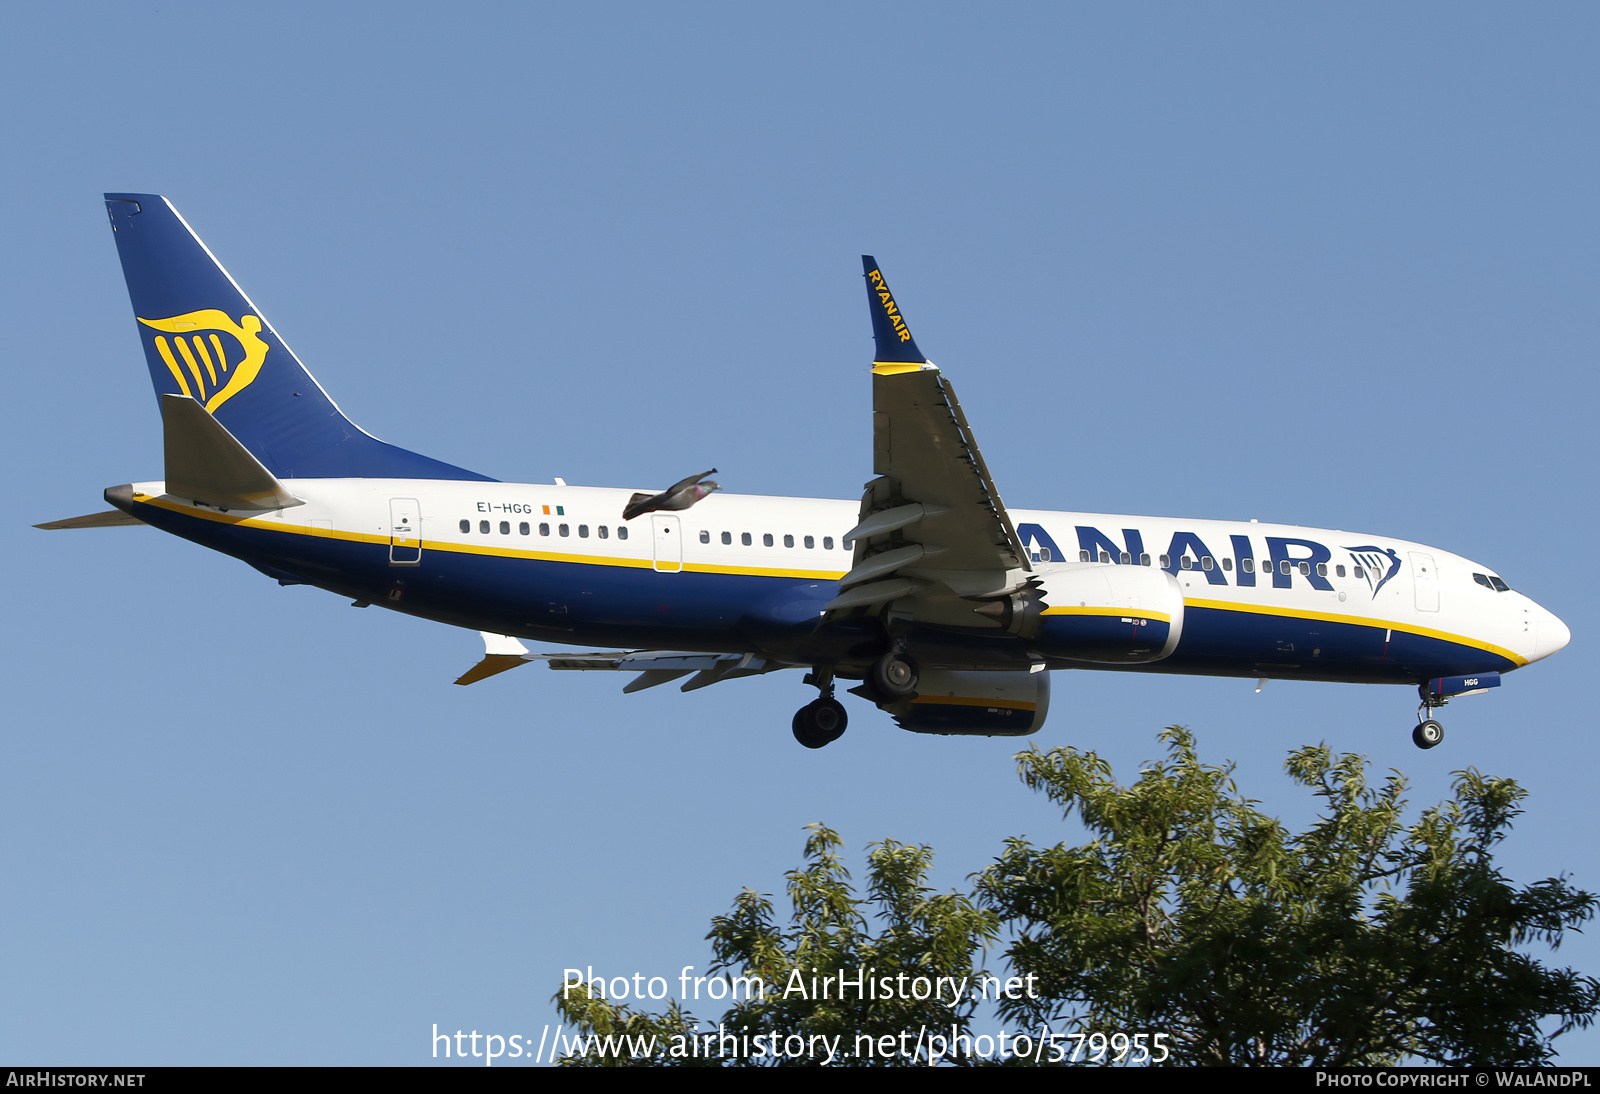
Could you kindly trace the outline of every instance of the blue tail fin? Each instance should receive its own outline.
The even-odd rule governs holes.
[[[387,444],[364,432],[343,414],[169,202],[159,195],[105,194],[106,203],[156,394],[184,394],[195,398],[277,478],[380,477],[494,481],[487,477]]]

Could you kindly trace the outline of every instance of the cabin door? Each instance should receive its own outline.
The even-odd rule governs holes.
[[[1431,554],[1419,552],[1410,552],[1413,573],[1412,574],[1415,592],[1415,605],[1418,611],[1437,612],[1440,604],[1439,587],[1435,561]]]
[[[421,523],[419,502],[413,498],[390,498],[391,529],[390,566],[420,566],[421,548]]]
[[[672,515],[652,514],[651,518],[654,543],[654,567],[655,571],[676,573],[681,571],[683,554],[679,518]]]

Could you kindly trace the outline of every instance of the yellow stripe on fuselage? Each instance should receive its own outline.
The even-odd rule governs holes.
[[[1170,614],[1140,609],[1129,609],[1113,607],[1065,606],[1052,606],[1044,609],[1040,614],[1044,616],[1058,615],[1101,616],[1134,619],[1151,619],[1171,623]]]
[[[1391,630],[1438,639],[1483,650],[1505,658],[1519,667],[1528,664],[1528,659],[1510,650],[1479,639],[1405,623],[1373,618],[1225,601],[1185,598],[1185,605],[1191,607],[1328,622]]]
[[[188,507],[169,500],[135,493],[134,502],[160,508],[179,514],[231,525],[340,541],[383,545],[391,543],[391,537],[329,528],[316,528]],[[419,545],[422,550],[575,564],[651,570],[656,564],[654,559],[526,550],[474,544],[421,540]],[[828,571],[730,566],[685,562],[680,570],[663,571],[823,580],[837,580],[845,574],[841,569]]]

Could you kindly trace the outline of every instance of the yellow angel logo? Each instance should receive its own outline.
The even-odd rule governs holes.
[[[225,402],[254,381],[261,368],[269,347],[258,335],[263,326],[258,316],[245,313],[236,324],[226,313],[216,309],[203,309],[164,319],[138,319],[141,324],[172,335],[171,339],[159,334],[154,337],[155,347],[177,383],[182,394],[193,397],[213,413]]]

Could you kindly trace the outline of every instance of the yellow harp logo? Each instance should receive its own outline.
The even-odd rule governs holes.
[[[258,336],[263,324],[257,316],[245,313],[236,324],[224,311],[204,309],[164,319],[137,319],[141,324],[171,335],[171,339],[159,334],[154,337],[155,347],[177,383],[182,394],[193,397],[213,413],[225,402],[254,381],[270,347]]]

